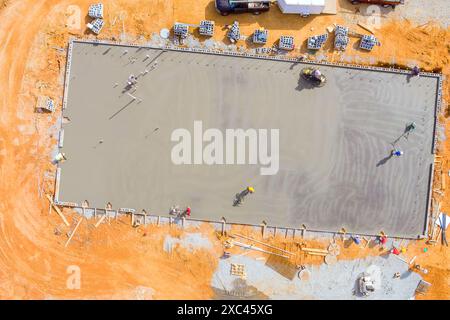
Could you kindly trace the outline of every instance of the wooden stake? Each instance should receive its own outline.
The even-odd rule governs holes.
[[[52,206],[56,212],[61,218],[66,225],[66,226],[70,226],[70,225],[66,218],[59,208],[54,203],[50,195],[46,194],[47,199],[50,201],[51,208]]]
[[[365,246],[363,247],[366,248],[367,247],[370,241],[370,238],[368,239],[364,237],[363,238],[366,242]]]
[[[93,226],[96,228],[106,219],[106,215],[107,214],[103,215],[99,221],[97,221],[97,223]]]
[[[74,229],[71,233],[71,234],[65,245],[66,248],[72,239],[77,230],[83,219],[83,217],[81,217],[81,218],[78,222]]]

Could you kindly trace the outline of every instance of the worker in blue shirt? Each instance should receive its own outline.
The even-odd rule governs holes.
[[[399,157],[403,155],[404,153],[403,151],[396,149],[392,151],[392,155]]]

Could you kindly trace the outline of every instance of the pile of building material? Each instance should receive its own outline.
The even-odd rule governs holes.
[[[238,234],[230,234],[230,237],[234,239],[229,239],[224,242],[224,247],[228,249],[234,246],[238,246],[242,248],[261,252],[280,257],[284,258],[289,259],[294,253],[288,251],[271,245],[269,244],[244,235]],[[272,251],[265,250],[260,247],[256,246],[254,243],[270,248]],[[241,242],[234,240],[237,237],[244,239],[250,243]],[[281,252],[282,253],[273,252],[275,251]]]
[[[336,263],[337,261],[337,257],[340,253],[340,248],[333,240],[328,247],[327,249],[311,248],[306,247],[306,243],[297,243],[300,247],[301,251],[308,255],[315,256],[320,256],[324,257],[324,260],[326,264],[331,265]]]
[[[293,50],[295,46],[294,45],[294,38],[291,36],[281,36],[279,40],[278,48],[282,50]]]
[[[91,30],[93,32],[98,35],[101,31],[104,25],[103,14],[103,4],[99,3],[100,4],[94,4],[89,7],[88,13],[89,17],[93,18],[94,20],[90,23],[87,24],[87,28]]]
[[[416,289],[415,293],[418,294],[426,294],[431,286],[431,284],[430,283],[423,280],[420,280],[420,281]]]
[[[182,39],[183,39],[187,38],[189,30],[189,26],[186,24],[176,22],[174,25],[174,34]]]
[[[313,50],[317,50],[321,48],[322,46],[326,41],[328,37],[328,34],[324,34],[320,35],[317,35],[309,37],[307,41],[307,48]]]
[[[348,31],[348,27],[340,26],[341,25],[336,25],[334,32],[335,32],[335,40],[334,45],[335,49],[340,50],[345,50],[349,42]]]
[[[203,20],[200,22],[199,29],[199,34],[205,36],[213,36],[214,34],[214,28],[215,24],[214,21],[207,20]]]
[[[237,42],[240,38],[240,30],[238,21],[234,21],[232,25],[230,27],[227,36],[230,40],[232,43]]]
[[[261,47],[263,48],[255,48],[255,53],[258,54],[270,54],[273,50],[273,48],[267,48]]]
[[[360,42],[360,48],[366,50],[371,51],[375,45],[379,45],[379,42],[375,36],[371,35],[363,35]]]
[[[37,102],[36,109],[40,111],[53,112],[55,111],[55,105],[53,100],[48,97],[44,96],[39,96],[37,100]]]
[[[88,13],[89,17],[96,19],[99,18],[99,19],[103,19],[103,4],[101,3],[97,4],[94,4],[89,7]]]
[[[256,32],[253,33],[253,37],[252,39],[253,43],[258,44],[264,44],[267,42],[268,34],[268,30],[264,29],[265,28],[261,28],[254,31]]]
[[[104,20],[102,19],[97,19],[92,22],[93,23],[88,23],[87,26],[91,31],[98,35],[101,31],[104,25]]]
[[[232,263],[231,265],[231,269],[230,271],[231,275],[238,276],[242,278],[245,278],[246,276],[245,269],[245,265],[241,264],[236,264]]]

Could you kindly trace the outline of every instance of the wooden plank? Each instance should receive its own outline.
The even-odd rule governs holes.
[[[328,250],[321,249],[309,248],[301,248],[302,251],[312,252],[317,253],[321,253],[328,254]]]
[[[70,225],[66,218],[59,208],[54,203],[50,195],[46,194],[47,199],[49,200],[51,205],[56,212],[61,218],[66,225],[66,226],[70,226]]]
[[[78,222],[73,231],[72,231],[70,236],[65,245],[66,248],[70,242],[71,241],[79,226],[83,220],[83,217],[81,217],[81,218]]]
[[[273,255],[278,256],[289,259],[289,256],[286,256],[272,252],[264,250],[264,249],[251,245],[248,244],[235,241],[233,241],[233,244],[247,249],[250,249]]]
[[[269,247],[291,255],[295,253],[290,252],[274,246],[268,244],[258,240],[239,234],[236,233],[229,236],[237,236],[248,240],[253,241],[255,242],[263,245]]]
[[[325,256],[329,254],[327,253],[311,252],[306,251],[305,253],[309,255],[320,256]]]
[[[375,34],[374,30],[372,30],[374,29],[365,24],[361,22],[358,22],[357,25],[367,31],[373,34]]]

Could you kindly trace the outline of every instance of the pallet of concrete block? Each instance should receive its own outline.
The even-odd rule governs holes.
[[[55,110],[55,105],[53,100],[48,97],[44,96],[39,96],[37,100],[37,102],[36,109],[40,111],[49,112],[53,113]]]
[[[101,3],[97,3],[99,4],[93,4],[89,7],[88,12],[89,17],[94,18],[94,19],[97,18],[103,19],[103,4]]]
[[[340,50],[345,50],[349,42],[348,31],[348,27],[337,25],[336,26],[334,31],[335,33],[335,40],[334,45],[335,49]]]
[[[363,35],[360,42],[360,48],[366,50],[371,51],[375,45],[379,45],[379,43],[376,37],[372,35]]]
[[[214,21],[207,20],[203,20],[200,22],[199,29],[199,34],[205,36],[212,36],[214,35],[214,31],[215,23]]]
[[[322,46],[326,41],[328,37],[328,34],[324,34],[320,35],[317,35],[309,37],[307,41],[307,48],[313,50],[317,50],[321,48]]]
[[[87,26],[91,31],[98,35],[101,31],[104,25],[104,20],[102,19],[95,19],[92,23],[88,23]]]
[[[174,30],[174,34],[182,39],[183,39],[187,38],[189,30],[189,26],[187,24],[175,22],[173,30]]]
[[[227,34],[227,36],[230,40],[232,43],[236,42],[240,39],[241,35],[240,34],[240,30],[238,21],[234,21],[232,25],[231,25]]]
[[[284,50],[290,51],[294,49],[295,45],[294,44],[294,38],[291,36],[284,36],[284,35],[280,37],[278,47],[279,49]]]
[[[253,43],[258,44],[264,44],[267,42],[268,34],[268,30],[264,29],[265,28],[261,28],[254,31],[252,39]]]

